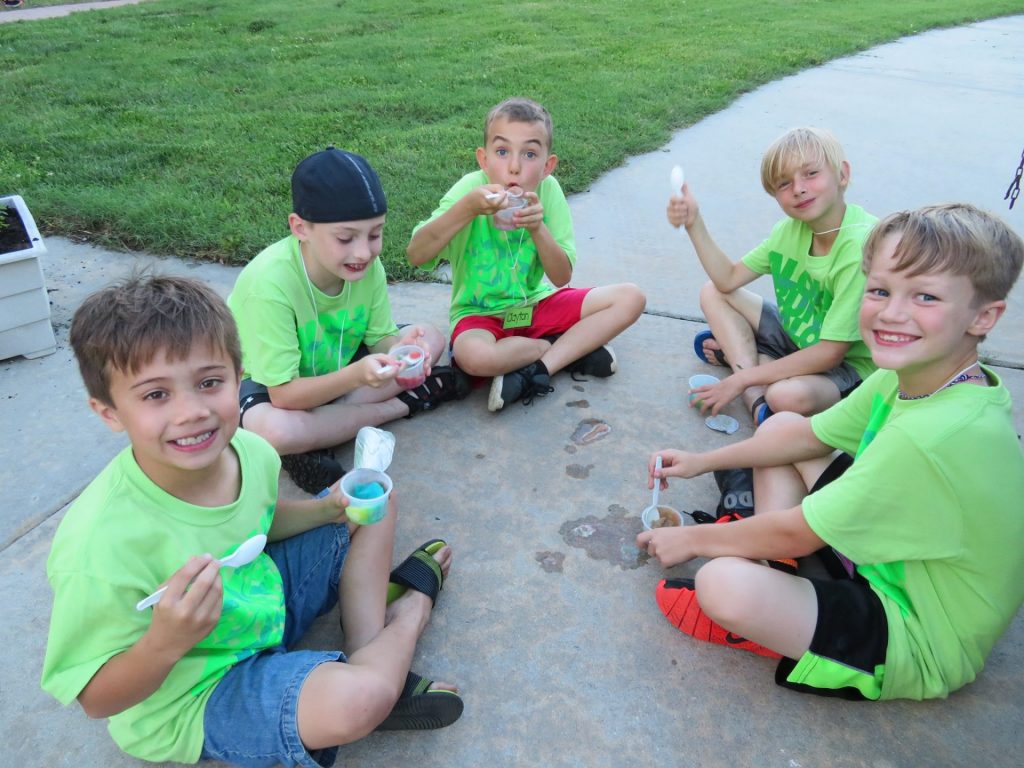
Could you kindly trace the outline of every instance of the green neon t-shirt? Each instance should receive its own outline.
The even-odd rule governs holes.
[[[974,680],[990,651],[1024,601],[1024,517],[1019,504],[1024,495],[1024,455],[1013,426],[1009,393],[993,371],[985,369],[992,386],[957,385],[920,400],[898,400],[896,373],[879,369],[845,400],[810,420],[815,434],[822,442],[858,456],[841,478],[803,500],[805,520],[820,538],[849,557],[882,601],[888,622],[888,644],[881,698],[940,698]]]
[[[532,305],[555,292],[555,287],[547,280],[533,240],[526,229],[520,229],[507,232],[495,227],[491,216],[476,217],[453,237],[434,259],[422,265],[422,269],[431,270],[442,260],[448,261],[452,268],[452,294],[450,312],[451,328],[465,316],[501,314],[515,306]],[[570,209],[559,184],[552,175],[541,181],[536,191],[544,210],[544,223],[573,266],[577,263]],[[464,175],[444,196],[430,218],[418,224],[414,231],[440,216],[475,187],[489,183],[483,170]]]
[[[795,344],[801,349],[811,346],[820,339],[851,343],[844,359],[865,379],[875,368],[870,353],[859,333],[859,310],[866,279],[861,269],[863,243],[878,219],[855,205],[848,205],[838,234],[828,255],[810,256],[813,233],[806,224],[788,217],[777,223],[767,239],[743,257],[742,263],[757,274],[771,274],[777,303],[784,328]]]
[[[240,462],[242,485],[237,501],[224,507],[204,508],[185,503],[161,490],[140,469],[129,446],[119,453],[73,503],[55,536],[46,569],[55,596],[40,686],[65,705],[73,701],[106,661],[134,645],[149,628],[153,610],[136,611],[134,604],[158,587],[193,556],[209,553],[222,558],[251,536],[269,531],[276,503],[280,460],[272,447],[257,435],[239,429],[230,443]],[[151,761],[197,762],[202,751],[204,707],[216,684],[233,664],[282,641],[285,621],[284,595],[280,574],[270,557],[265,552],[247,566],[222,570],[223,610],[215,629],[176,663],[159,689],[138,704],[110,718],[107,726],[115,742],[128,754]]]
[[[299,378],[331,373],[348,364],[361,342],[371,347],[384,338],[397,335],[398,331],[391,314],[385,271],[379,259],[374,259],[362,280],[345,283],[337,297],[325,294],[308,280],[302,263],[298,240],[290,235],[259,253],[241,272],[227,301],[238,325],[246,377],[266,386],[277,386]]]

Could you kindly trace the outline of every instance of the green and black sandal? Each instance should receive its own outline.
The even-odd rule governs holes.
[[[402,692],[392,711],[375,730],[382,731],[405,730],[430,730],[445,727],[457,721],[463,712],[464,704],[457,692],[445,690],[430,690],[432,682],[410,671]]]
[[[440,566],[433,555],[448,543],[441,539],[432,539],[422,544],[391,572],[387,592],[387,600],[389,604],[403,595],[410,588],[427,595],[434,602],[443,586],[444,579]]]

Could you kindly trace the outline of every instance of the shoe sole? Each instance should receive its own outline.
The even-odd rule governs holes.
[[[498,375],[493,378],[488,399],[488,410],[491,412],[496,412],[504,408],[505,403],[501,394],[504,375]]]

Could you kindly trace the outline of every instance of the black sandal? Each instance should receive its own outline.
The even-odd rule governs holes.
[[[464,704],[457,692],[440,689],[431,689],[432,682],[410,671],[402,692],[391,713],[375,730],[380,731],[405,730],[428,730],[446,727],[457,721],[463,712]]]
[[[411,418],[420,412],[434,410],[445,402],[464,399],[470,394],[471,384],[468,375],[456,366],[439,366],[432,369],[431,373],[421,385],[415,388],[398,393],[397,398],[407,405],[410,413],[404,418]]]

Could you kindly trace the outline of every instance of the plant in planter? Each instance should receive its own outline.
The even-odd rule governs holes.
[[[0,360],[20,355],[33,359],[56,351],[56,342],[50,320],[50,307],[39,258],[46,250],[32,215],[21,197],[14,195],[0,198]]]

